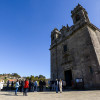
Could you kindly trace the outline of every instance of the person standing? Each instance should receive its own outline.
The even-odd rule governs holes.
[[[58,79],[56,79],[55,83],[56,93],[58,93]]]
[[[37,93],[37,88],[38,84],[36,80],[34,83],[35,89],[34,89]]]
[[[24,80],[22,80],[20,86],[21,84],[20,88],[20,92],[23,92],[24,86]]]
[[[32,81],[31,84],[31,91],[34,92],[34,81]]]
[[[59,88],[61,94],[62,92],[62,80],[60,79],[59,84]]]
[[[41,93],[42,89],[42,84],[43,86],[42,81],[41,79],[39,82],[39,90]]]
[[[43,79],[41,82],[41,90],[43,93]]]
[[[52,81],[48,81],[49,87],[51,92],[52,88]]]
[[[10,82],[9,81],[8,79],[7,84],[6,91],[8,91]]]
[[[11,90],[13,90],[14,82],[12,80],[11,85]]]
[[[29,83],[28,79],[26,79],[24,84],[24,88],[23,95],[24,97],[24,95],[27,96],[27,92],[29,87]]]
[[[31,80],[29,80],[29,92],[31,92],[32,84]]]
[[[57,81],[51,81],[52,87],[52,91],[55,91],[56,87],[55,86],[55,82]]]
[[[3,79],[0,83],[0,92],[3,88],[4,80]]]
[[[46,91],[46,83],[44,79],[43,82],[43,90]]]
[[[17,93],[19,87],[19,83],[18,79],[17,79],[15,87],[16,88],[15,91],[15,95],[18,96]]]

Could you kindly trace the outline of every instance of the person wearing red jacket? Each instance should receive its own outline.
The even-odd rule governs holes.
[[[27,78],[24,83],[24,86],[23,97],[24,95],[27,96],[27,92],[29,87],[29,82]]]

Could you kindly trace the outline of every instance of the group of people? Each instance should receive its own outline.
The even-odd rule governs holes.
[[[42,80],[38,81],[40,82],[35,81],[35,82],[27,79],[25,80],[19,80],[21,81],[17,80],[14,86],[14,82],[13,81],[10,83],[9,81],[8,79],[6,90],[10,90],[8,89],[13,90],[15,89],[15,95],[17,96],[18,89],[20,92],[23,92],[23,96],[27,96],[27,92],[30,91],[28,92],[40,91],[41,92],[46,90],[46,89],[46,87],[47,83],[46,83],[44,79],[44,81]],[[48,89],[50,89],[50,92],[52,90],[56,91],[57,94],[59,90],[61,94],[62,92],[62,87],[64,83],[61,79],[59,80],[56,79],[55,81],[49,81],[48,83],[48,87],[50,88],[47,88]],[[9,87],[9,83],[10,85],[11,83],[11,87]]]
[[[17,95],[18,88],[20,87],[21,92],[23,92],[23,96],[27,96],[28,89],[30,92],[34,92],[34,90],[37,91],[37,87],[38,85],[37,81],[33,82],[34,81],[28,81],[27,79],[23,82],[19,83],[18,79],[15,86],[16,90],[15,88],[15,95]],[[58,82],[57,78],[55,82],[54,81],[56,93],[58,93],[59,89],[61,94],[62,92],[62,82],[61,78]],[[41,80],[39,82],[39,90],[40,92],[44,90],[43,89],[47,88],[46,87],[46,82]],[[21,83],[21,87],[20,85]]]
[[[59,90],[61,94],[62,93],[62,89],[64,82],[60,79],[61,80],[56,79],[55,81],[50,81],[49,85],[50,83],[50,92],[51,90],[53,91],[57,90],[56,91],[57,94]]]
[[[44,90],[42,89],[46,90],[46,82],[41,80],[39,82],[39,90],[40,92]]]
[[[26,81],[21,81],[21,82],[17,80],[16,82],[15,89],[15,95],[17,95],[17,92],[20,87],[20,92],[23,92],[23,96],[27,96],[27,92],[30,91],[30,92],[34,92],[34,90],[37,91],[37,85],[38,87],[37,82],[38,81],[32,82],[34,81],[28,81],[28,79],[24,80]]]

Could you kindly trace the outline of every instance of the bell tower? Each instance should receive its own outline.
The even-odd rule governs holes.
[[[77,7],[73,9],[75,10],[71,11],[72,16],[71,14],[71,16],[73,20],[73,23],[76,24],[80,22],[91,22],[89,20],[87,11],[79,4],[76,6]]]
[[[51,33],[51,44],[55,43],[55,40],[58,39],[61,34],[57,28],[55,28]]]

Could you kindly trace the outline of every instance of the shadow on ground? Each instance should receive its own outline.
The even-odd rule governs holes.
[[[0,94],[0,95],[11,96],[17,96],[13,94]],[[19,96],[24,96],[22,95],[17,95]]]

